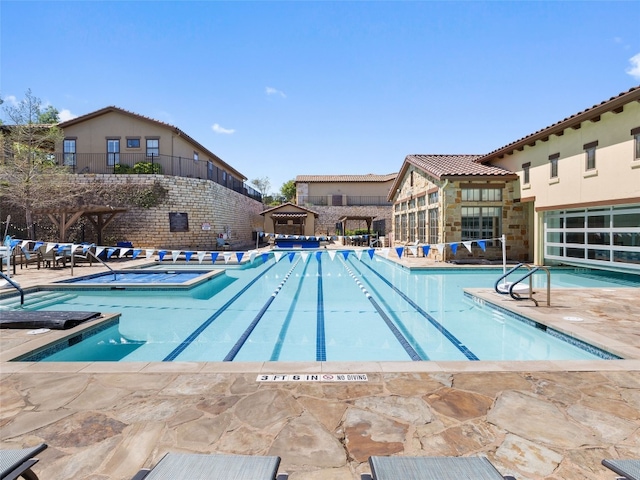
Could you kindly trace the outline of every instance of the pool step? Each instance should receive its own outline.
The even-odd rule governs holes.
[[[23,309],[36,310],[60,303],[77,297],[77,294],[54,292],[37,292],[25,296],[25,301],[22,307]],[[21,307],[19,297],[13,297],[6,301],[0,302],[0,308],[5,309],[16,309]]]

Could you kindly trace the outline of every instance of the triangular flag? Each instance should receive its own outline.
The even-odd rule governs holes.
[[[240,263],[244,255],[244,252],[236,252],[237,262]]]
[[[152,257],[155,251],[154,249],[146,249],[145,251],[146,259],[148,259]]]
[[[160,261],[163,261],[164,256],[166,255],[167,251],[163,250],[159,250],[158,252],[158,256]]]
[[[107,251],[107,258],[111,258],[111,257],[116,250],[115,248],[108,248]]]
[[[328,252],[329,256],[332,261],[335,259],[336,251],[334,250],[329,250]]]
[[[141,249],[134,249],[132,253],[132,259],[136,259],[138,256],[142,251]]]
[[[424,256],[427,257],[429,253],[430,249],[430,245],[423,245],[422,247]]]
[[[274,252],[274,256],[276,263],[281,259],[284,254],[283,252],[277,251],[279,252]]]
[[[132,248],[121,248],[119,254],[119,258],[121,258],[125,256],[131,249]]]
[[[71,253],[74,254],[75,254],[75,252],[80,246],[81,245],[72,244],[71,247]]]
[[[96,257],[100,256],[100,254],[104,251],[105,247],[97,246],[95,255]]]
[[[295,256],[295,252],[290,252],[288,255],[288,256],[290,263],[292,262]]]
[[[472,241],[465,241],[461,243],[467,248],[467,249],[471,254],[472,252]]]
[[[440,255],[442,255],[445,247],[445,246],[446,245],[441,243],[436,245],[437,249]]]
[[[181,252],[180,250],[172,250],[171,253],[172,259],[174,263],[176,262]]]
[[[400,246],[402,247],[396,247],[395,249],[399,258],[402,258],[404,251],[404,247]]]
[[[381,251],[382,255],[386,258],[388,258],[390,252],[390,248],[388,247],[384,247],[386,248],[382,248]]]
[[[454,243],[453,242],[450,246],[453,254],[454,256],[457,252],[458,244]]]
[[[229,252],[223,252],[223,256],[225,264],[227,265],[231,258],[231,253]]]
[[[477,242],[479,247],[481,248],[483,252],[486,250],[486,244],[485,240],[478,240]]]
[[[373,258],[375,254],[375,249],[371,248],[367,250],[368,256],[369,254],[370,259],[374,259]]]
[[[206,252],[204,251],[198,251],[197,254],[198,262],[200,265],[203,261],[206,255]]]
[[[192,251],[185,251],[185,258],[186,262],[189,262],[194,252]]]
[[[33,246],[34,251],[37,250],[44,245],[44,242],[41,242],[39,241],[35,243],[34,248]]]
[[[264,264],[265,263],[266,263],[268,259],[269,255],[268,253],[263,253],[261,256],[261,258]]]
[[[355,250],[354,253],[355,253],[358,260],[361,261],[362,256],[363,252],[363,250]]]
[[[307,261],[309,257],[309,253],[307,252],[301,252],[301,257],[304,263],[305,262]]]
[[[214,264],[216,261],[218,257],[218,252],[211,252],[210,254],[211,258],[211,262]]]
[[[410,246],[408,247],[414,257],[417,257],[418,246]]]
[[[83,254],[87,252],[93,245],[94,244],[83,244],[82,246],[82,250]]]
[[[250,252],[249,260],[252,264],[253,263],[256,257],[257,253],[255,250]]]
[[[349,251],[347,250],[341,252],[345,260],[347,260],[349,253]]]
[[[10,248],[12,248],[12,249],[17,246],[17,245],[21,243],[21,240],[11,240],[10,244]]]
[[[30,242],[30,240],[23,240],[21,244],[21,249],[24,249]]]
[[[57,244],[53,243],[47,243],[46,250],[45,248],[45,253],[49,253],[52,249],[57,247]]]

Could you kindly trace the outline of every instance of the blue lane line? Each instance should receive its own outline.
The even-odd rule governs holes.
[[[262,273],[258,275],[241,290],[228,301],[184,340],[168,355],[162,361],[172,361],[181,353],[216,319],[239,298],[254,284],[273,267],[278,263],[276,261],[274,264],[265,269]]]
[[[325,333],[324,310],[323,294],[322,271],[321,255],[317,255],[318,267],[318,277],[317,300],[317,330],[316,353],[316,361],[326,361],[326,346]]]
[[[306,262],[299,282],[291,303],[275,344],[269,361],[278,361],[280,357],[281,351],[291,322],[295,311],[298,300],[300,296],[300,292],[305,282],[306,273],[310,262]]]
[[[290,277],[300,260],[299,258],[291,269],[284,277],[282,281],[263,306],[250,324],[223,360],[224,361],[232,361],[262,318],[264,314]]]
[[[365,262],[360,262],[368,268],[390,287],[435,327],[439,330],[441,334],[447,338],[450,342],[470,360],[479,360],[479,358],[472,352],[450,332],[441,324],[418,305],[403,292],[393,285],[390,281],[385,278],[378,272]]]
[[[378,313],[412,360],[417,361],[423,360],[426,358],[421,357],[408,341],[404,335],[400,332],[393,322],[383,310],[350,269],[344,260],[342,260],[343,265],[351,277],[354,279],[361,290],[370,301]]]

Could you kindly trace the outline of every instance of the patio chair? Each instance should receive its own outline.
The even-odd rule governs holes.
[[[227,240],[223,238],[218,237],[217,236],[216,241],[217,250],[228,250],[230,249],[230,245],[227,241]]]
[[[457,480],[462,479],[485,480],[516,480],[511,476],[502,476],[486,457],[397,457],[373,456],[368,459],[373,474],[361,474],[361,480]]]
[[[195,479],[204,480],[209,479],[242,480],[285,480],[289,477],[285,474],[277,474],[281,458],[274,456],[227,455],[215,454],[192,454],[168,453],[151,469],[142,469],[131,480],[154,480],[163,479],[180,480]]]
[[[13,480],[21,477],[26,480],[38,480],[37,476],[30,468],[39,461],[34,456],[48,447],[43,443],[34,447],[22,449],[4,449],[0,450],[0,478],[4,480]]]
[[[618,479],[621,480],[640,480],[640,460],[632,459],[624,459],[620,460],[616,459],[605,459],[600,463],[617,474],[623,476]]]

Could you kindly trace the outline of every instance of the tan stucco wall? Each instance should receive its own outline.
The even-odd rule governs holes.
[[[338,195],[359,196],[377,196],[386,197],[391,187],[393,180],[386,182],[337,182],[333,183],[325,182],[296,183],[298,196],[309,196],[313,197],[320,196]]]
[[[231,171],[225,166],[188,141],[183,137],[176,135],[172,129],[143,119],[113,111],[87,120],[64,128],[64,138],[76,138],[76,154],[107,154],[107,139],[120,138],[120,154],[146,154],[146,138],[159,138],[159,154],[193,160],[194,152],[198,153],[200,163],[206,166],[206,161],[211,161],[219,168],[226,170],[237,178],[241,178],[240,173]],[[127,138],[140,138],[140,148],[127,148]],[[56,151],[62,152],[62,142],[56,146]]]
[[[612,112],[603,114],[598,122],[584,121],[579,129],[565,128],[563,136],[551,135],[547,142],[538,141],[533,145],[491,163],[517,173],[520,178],[515,193],[515,197],[533,200],[533,205],[529,204],[533,217],[529,225],[534,229],[530,239],[534,244],[534,263],[542,264],[544,243],[542,234],[544,210],[553,210],[640,202],[640,160],[634,160],[634,140],[630,130],[640,126],[640,103],[632,102],[624,106],[623,112],[616,114]],[[586,171],[584,145],[597,140],[598,144],[596,151],[596,169]],[[549,155],[560,153],[558,164],[558,179],[550,179]],[[523,164],[530,162],[530,181],[528,185],[523,184]]]

